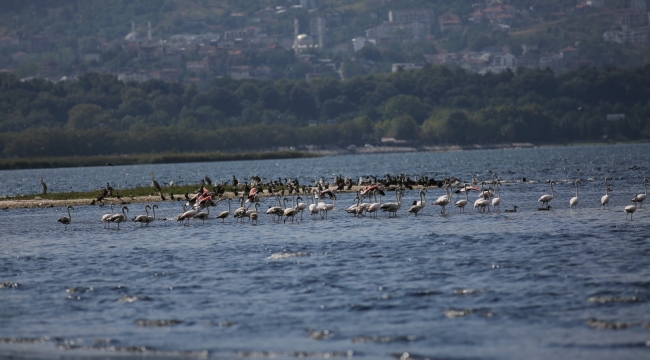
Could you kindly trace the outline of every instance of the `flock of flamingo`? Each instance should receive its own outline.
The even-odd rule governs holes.
[[[188,227],[191,219],[206,221],[210,216],[210,208],[226,202],[228,209],[218,213],[215,218],[224,221],[231,216],[237,221],[249,220],[254,226],[258,223],[260,203],[272,198],[275,202],[274,206],[269,205],[266,215],[276,222],[298,221],[297,216],[302,221],[305,210],[312,219],[327,219],[329,213],[336,208],[336,190],[332,190],[328,185],[311,188],[303,187],[303,194],[291,190],[288,198],[279,193],[273,193],[263,197],[260,184],[252,181],[252,188],[239,198],[239,207],[232,211],[231,206],[233,198],[218,195],[218,192],[210,192],[204,185],[183,206],[183,211],[175,218],[180,223]],[[501,183],[494,173],[492,183],[494,187],[485,188],[486,182],[481,182],[481,188],[466,183],[462,184],[458,181],[447,181],[442,184],[446,194],[437,198],[431,205],[439,206],[441,214],[445,214],[447,205],[452,205],[462,213],[470,202],[469,194],[472,190],[478,192],[478,199],[472,203],[477,212],[490,211],[490,206],[496,211],[500,211],[501,199],[500,191]],[[395,193],[395,202],[382,202],[382,196],[385,196],[384,186],[376,182],[358,190],[354,199],[356,203],[346,208],[345,212],[357,217],[377,217],[379,212],[387,213],[388,217],[395,217],[402,206],[403,186],[398,186],[392,189]],[[113,213],[113,205],[111,205],[111,213],[103,215],[101,220],[106,229],[114,222],[119,230],[120,223],[128,221],[128,206],[122,206],[121,212]],[[644,178],[644,193],[638,193],[630,200],[633,204],[625,207],[626,218],[632,218],[638,203],[640,208],[647,195],[648,178]],[[145,204],[145,214],[134,216],[131,221],[140,223],[140,226],[147,226],[156,220],[155,205]],[[416,216],[422,213],[426,205],[426,190],[419,190],[419,201],[414,201],[405,213]],[[540,211],[549,211],[550,203],[556,196],[553,186],[556,182],[551,180],[550,185],[551,194],[542,195],[538,200],[541,204]],[[603,209],[609,209],[610,191],[608,184],[609,178],[605,178],[605,192],[600,201]],[[570,207],[575,210],[579,201],[579,185],[582,180],[575,180],[576,195],[569,200]],[[71,211],[73,207],[67,206],[68,215],[57,219],[67,227],[72,221]],[[160,189],[152,174],[152,187]],[[518,207],[511,209],[504,212],[516,212]],[[452,202],[453,193],[457,194],[456,201]],[[466,198],[458,200],[464,194]]]

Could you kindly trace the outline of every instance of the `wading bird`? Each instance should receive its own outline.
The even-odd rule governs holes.
[[[75,209],[71,206],[69,206],[67,207],[68,215],[67,217],[65,216],[60,217],[57,221],[65,225],[65,230],[67,230],[67,225],[71,223],[71,215],[70,210],[74,210]]]

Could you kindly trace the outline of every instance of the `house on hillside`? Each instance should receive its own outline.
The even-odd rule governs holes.
[[[439,17],[439,22],[441,31],[450,30],[462,30],[462,22],[458,16],[454,14],[450,13],[446,14]]]

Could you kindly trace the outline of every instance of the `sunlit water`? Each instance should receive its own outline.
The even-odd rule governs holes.
[[[430,204],[445,191],[430,188],[423,216],[406,216],[406,210],[418,191],[407,191],[398,218],[354,218],[342,210],[353,203],[353,194],[341,194],[328,219],[276,224],[262,214],[258,226],[212,219],[182,227],[174,220],[158,220],[143,228],[131,222],[104,229],[99,219],[109,208],[78,206],[67,229],[55,220],[67,213],[63,208],[6,210],[0,214],[0,356],[53,357],[141,355],[222,358],[398,358],[408,351],[410,359],[575,359],[648,358],[650,354],[650,218],[649,201],[628,221],[623,210],[635,193],[643,193],[643,177],[649,177],[648,145],[546,148],[524,150],[346,156],[315,159],[37,170],[0,172],[0,194],[37,193],[41,175],[55,191],[101,188],[107,181],[120,186],[148,185],[151,170],[160,182],[194,183],[207,174],[214,180],[229,180],[231,176],[298,177],[302,183],[340,173],[347,176],[398,174],[488,180],[494,171],[505,181],[501,194],[503,210],[518,206],[519,212],[477,214],[469,206],[465,215],[448,206],[446,216]],[[558,181],[551,211],[537,211],[539,196],[550,193],[549,178]],[[159,203],[158,218],[174,218],[182,210],[178,202]],[[611,178],[611,210],[599,209],[606,176]],[[567,202],[576,193],[572,180],[582,178],[579,210],[571,211]],[[141,204],[131,204],[129,217],[145,212]],[[393,192],[384,201],[394,201]]]

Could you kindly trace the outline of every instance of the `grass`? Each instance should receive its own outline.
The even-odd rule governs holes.
[[[217,152],[203,153],[175,153],[143,154],[116,156],[47,157],[32,158],[0,159],[0,170],[32,169],[43,168],[86,167],[95,166],[104,166],[108,164],[119,165],[130,165],[153,164],[200,162],[237,161],[251,160],[284,159],[318,157],[318,155],[306,152],[290,151],[274,151],[276,152],[226,153]]]

